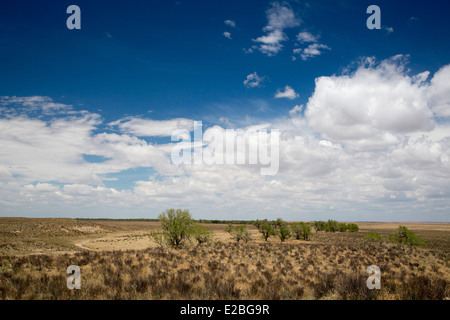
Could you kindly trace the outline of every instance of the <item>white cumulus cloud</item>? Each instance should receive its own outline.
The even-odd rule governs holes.
[[[450,117],[450,65],[441,68],[434,76],[431,81],[431,85],[428,92],[432,110],[438,117]]]
[[[293,100],[294,99],[299,97],[298,93],[296,93],[294,89],[291,87],[287,85],[286,85],[284,89],[284,91],[278,90],[277,91],[275,95],[275,98],[285,98]]]
[[[428,131],[432,129],[434,124],[433,117],[427,97],[430,87],[420,81],[415,81],[418,77],[411,77],[404,72],[405,64],[401,55],[375,65],[361,65],[354,73],[347,75],[316,78],[316,89],[307,104],[306,115],[311,127],[333,141],[337,141],[359,148],[381,148],[400,143],[406,134],[417,131]],[[432,84],[433,89],[438,87]]]
[[[448,116],[450,96],[449,84],[450,66],[444,66],[432,75],[429,71],[410,75],[403,55],[378,62],[372,57],[345,74],[317,77],[314,92],[305,105],[296,105],[282,117],[260,121],[246,119],[245,124],[233,128],[245,130],[279,130],[279,170],[276,176],[262,176],[258,167],[250,165],[171,165],[170,155],[175,143],[151,144],[141,137],[167,137],[176,129],[192,130],[193,119],[154,120],[130,117],[103,124],[100,115],[66,108],[53,109],[52,114],[42,117],[45,103],[59,103],[44,97],[2,97],[0,106],[0,207],[3,214],[27,214],[31,212],[44,215],[53,210],[54,214],[106,216],[119,211],[122,217],[129,215],[157,214],[167,207],[189,208],[197,218],[211,217],[211,207],[215,218],[275,219],[278,215],[286,219],[318,220],[331,218],[343,220],[409,220],[448,221],[450,201],[450,127]],[[128,169],[153,168],[152,173],[138,175],[123,191],[107,186],[112,172],[119,183]],[[231,120],[222,118],[218,124],[203,129],[205,133],[224,133]],[[82,157],[87,154],[101,156],[106,160],[91,164]],[[298,96],[291,87],[287,86],[278,94],[286,98]],[[226,155],[225,150],[217,150],[219,156]]]

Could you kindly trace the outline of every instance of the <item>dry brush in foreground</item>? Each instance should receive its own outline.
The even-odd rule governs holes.
[[[306,244],[302,243],[223,243],[219,241],[183,248],[179,250],[157,247],[140,250],[114,251],[87,251],[69,254],[50,255],[0,256],[0,299],[269,299],[444,299],[450,295],[448,283],[449,267],[447,261],[432,251],[408,246],[383,243]],[[70,265],[78,265],[81,269],[82,286],[80,290],[69,290],[66,285],[66,268]],[[374,264],[381,268],[381,290],[368,290],[366,268]]]

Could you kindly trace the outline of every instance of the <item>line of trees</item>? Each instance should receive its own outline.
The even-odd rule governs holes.
[[[173,209],[167,209],[157,217],[160,222],[162,227],[162,231],[155,231],[150,234],[156,243],[177,248],[188,242],[194,241],[200,244],[212,241],[212,231],[208,228],[197,223],[190,215],[189,210]],[[312,232],[312,227],[317,232],[323,231],[328,232],[359,232],[359,226],[353,223],[345,224],[329,219],[328,221],[298,222],[289,223],[280,218],[274,221],[265,220],[256,220],[250,222],[258,229],[266,242],[272,236],[276,236],[283,242],[292,237],[298,240],[310,240]],[[404,226],[400,226],[395,234],[389,234],[386,240],[393,243],[423,246],[427,246],[426,242]],[[246,243],[250,240],[250,233],[245,222],[249,223],[249,221],[241,220],[236,220],[234,225],[229,220],[225,229],[236,242],[242,241]],[[377,233],[370,232],[362,239],[367,242],[383,242],[382,236]],[[224,222],[221,220],[196,220],[201,222],[218,221]]]
[[[155,231],[150,234],[154,241],[162,246],[167,245],[176,248],[181,247],[184,243],[194,241],[199,244],[212,241],[212,231],[193,220],[188,210],[174,209],[167,209],[158,216],[163,231]],[[360,230],[356,224],[349,224],[339,223],[335,220],[308,222],[297,222],[289,223],[280,218],[273,221],[265,220],[256,220],[250,222],[258,229],[266,242],[271,237],[278,237],[282,243],[291,237],[300,240],[310,241],[313,227],[316,232],[322,231],[331,232],[347,232],[345,231],[356,232]],[[250,239],[250,233],[248,229],[248,223],[243,225],[244,220],[238,220],[236,225],[228,221],[225,231],[229,233],[232,239],[247,243]]]
[[[314,221],[313,225],[317,233],[318,231],[333,232],[347,232],[345,231],[354,232],[359,232],[359,226],[353,223],[346,224],[344,223],[338,223],[337,221],[329,219],[327,222],[323,221]]]
[[[255,220],[254,224],[258,230],[263,236],[265,241],[268,241],[269,237],[276,236],[283,242],[293,236],[298,239],[308,240],[311,234],[311,227],[305,223],[301,222],[297,222],[290,225],[285,221],[279,218],[274,221],[270,221],[266,219],[262,220]]]
[[[259,232],[263,235],[265,241],[268,241],[269,236],[278,236],[282,242],[291,237],[293,237],[298,240],[310,240],[312,233],[312,228],[314,228],[316,232],[322,231],[329,232],[358,232],[359,228],[356,224],[350,223],[351,224],[339,223],[335,220],[308,222],[294,222],[290,224],[289,224],[280,218],[274,221],[262,220],[257,220],[253,223],[257,228]]]

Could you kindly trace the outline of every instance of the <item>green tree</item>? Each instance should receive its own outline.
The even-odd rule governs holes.
[[[239,240],[243,240],[246,244],[250,239],[250,233],[248,229],[247,230],[247,225],[238,225],[240,226],[236,226],[236,239],[239,243]]]
[[[258,219],[254,221],[253,224],[258,230],[259,232],[260,230],[262,225],[264,221],[264,220],[260,220]],[[265,220],[266,222],[267,220],[267,219]]]
[[[256,220],[254,224],[258,229],[258,230],[263,236],[265,241],[268,241],[268,239],[271,235],[272,236],[276,235],[275,229],[273,223],[266,219],[264,220]]]
[[[163,212],[158,217],[162,227],[163,236],[167,243],[171,246],[177,248],[183,244],[185,240],[189,239],[192,231],[193,223],[189,210],[173,209],[168,209]]]
[[[275,231],[278,237],[280,238],[281,242],[283,242],[286,240],[291,237],[291,233],[288,227],[288,223],[284,221],[280,218],[279,218],[274,222],[275,230]]]
[[[295,222],[290,225],[292,232],[297,240],[301,240],[299,239],[305,240],[309,240],[311,233],[311,227],[309,224],[302,222]]]

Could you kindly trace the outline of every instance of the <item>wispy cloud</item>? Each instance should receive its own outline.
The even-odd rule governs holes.
[[[314,42],[312,43],[318,42],[319,36],[317,35],[313,35],[312,33],[305,31],[304,31],[297,34],[296,38],[299,42],[303,43],[307,43]]]
[[[294,57],[293,55],[293,60],[297,60],[296,59],[295,55],[300,55],[301,59],[304,61],[322,54],[323,50],[331,50],[327,45],[319,43],[320,35],[315,35],[306,31],[302,31],[297,36],[297,41],[301,44],[308,44],[307,47],[293,49]]]
[[[303,105],[295,105],[294,108],[292,108],[289,112],[289,114],[291,117],[296,116],[300,114],[304,107]]]
[[[382,28],[389,34],[393,33],[394,32],[394,28],[392,27],[388,27],[386,26]]]
[[[303,61],[305,61],[311,58],[318,56],[322,54],[322,49],[331,50],[327,45],[316,43],[312,43],[314,44],[307,45],[309,46],[303,49],[294,49],[293,53],[300,53],[300,55]]]
[[[409,23],[413,23],[419,20],[417,17],[411,16],[408,21]]]
[[[69,105],[60,103],[55,103],[52,98],[44,96],[31,96],[27,97],[5,96],[0,96],[0,106],[9,106],[14,105],[17,107],[13,109],[9,108],[4,110],[15,113],[22,112],[41,111],[45,114],[51,114],[56,111],[63,112],[70,112],[73,106]]]
[[[243,83],[246,87],[251,88],[260,87],[265,79],[266,78],[265,76],[261,76],[261,77],[255,72],[248,75],[247,76]]]
[[[236,25],[235,21],[227,19],[227,20],[224,21],[224,24],[231,27],[235,28],[236,26]]]
[[[141,137],[170,137],[175,130],[180,129],[186,129],[190,131],[192,130],[194,124],[192,120],[181,118],[174,119],[168,120],[160,120],[144,119],[136,117],[129,117],[122,119],[109,123],[110,126],[118,127],[121,132],[135,135]]]
[[[256,48],[263,53],[269,56],[273,56],[282,50],[283,46],[282,42],[286,41],[288,38],[284,31],[287,28],[291,28],[300,25],[300,20],[295,15],[292,9],[285,5],[281,5],[277,2],[274,2],[271,8],[266,11],[268,23],[263,29],[266,34],[252,40],[255,42],[260,43]]]

